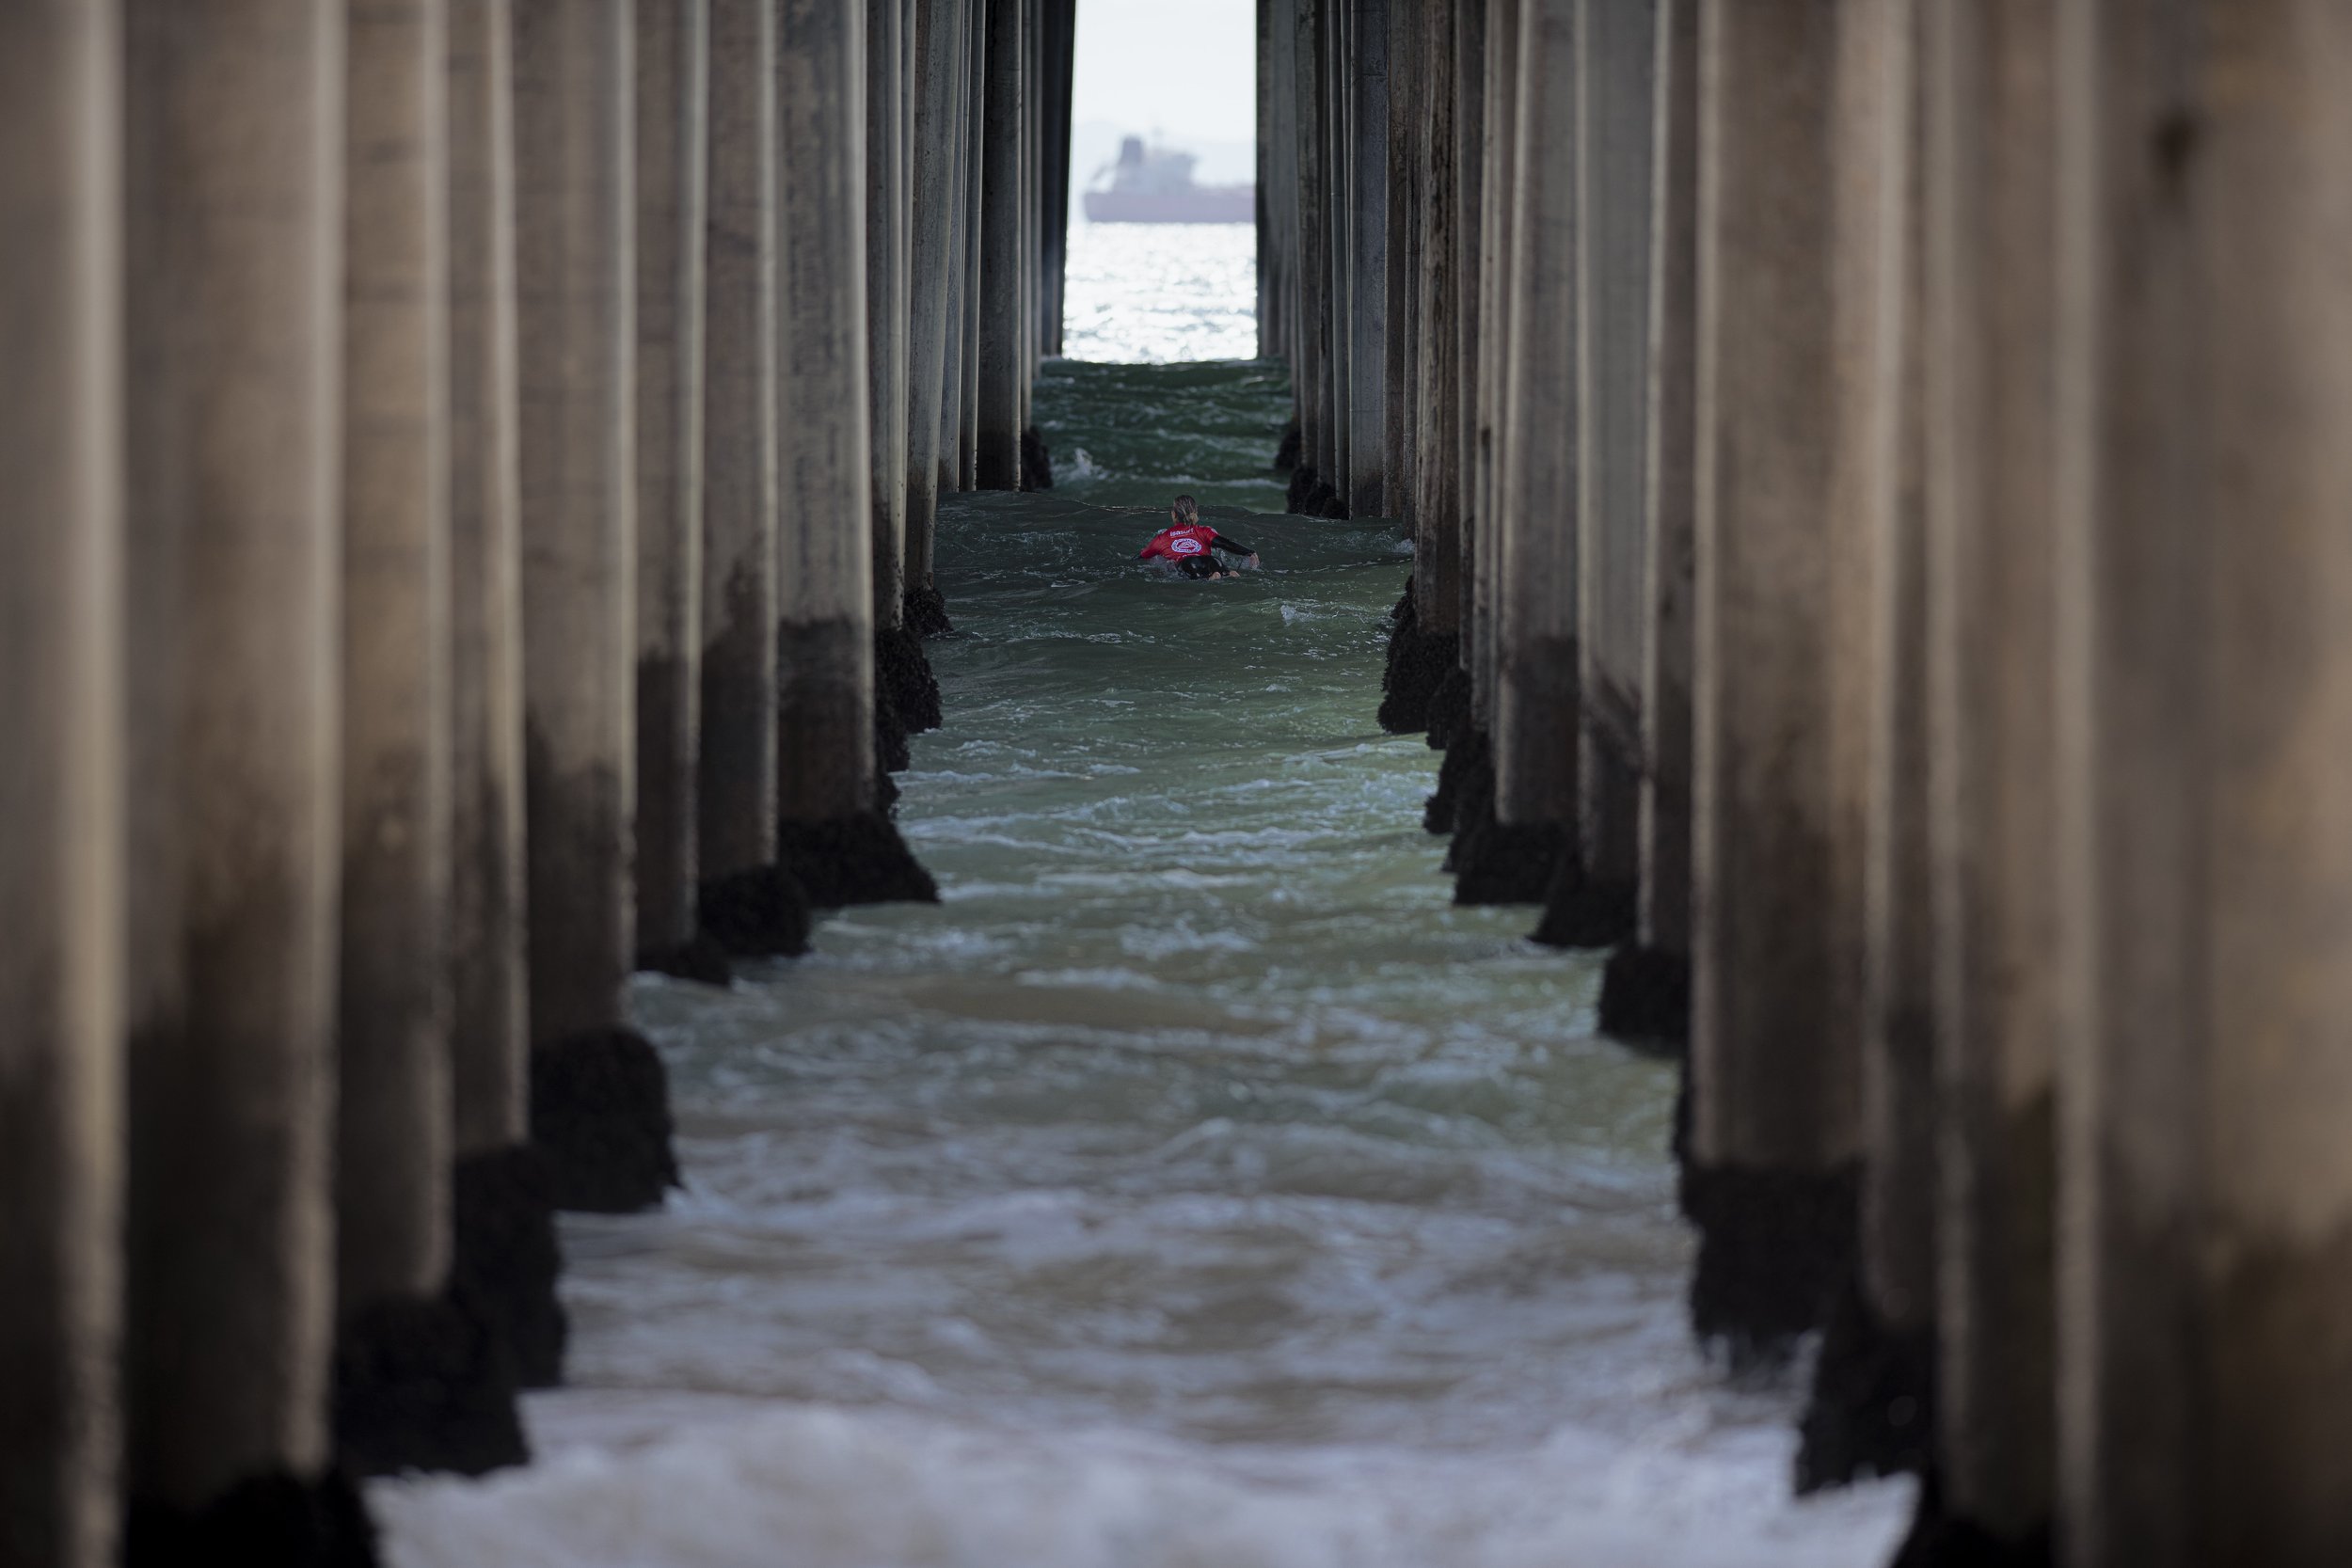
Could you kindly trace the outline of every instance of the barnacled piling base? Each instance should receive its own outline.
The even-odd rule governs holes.
[[[1350,515],[1344,500],[1331,483],[1321,476],[1310,466],[1302,464],[1294,469],[1286,492],[1286,510],[1289,514],[1340,520],[1346,520]]]
[[[706,931],[698,930],[690,942],[674,946],[641,950],[634,959],[635,970],[723,988],[733,982],[726,946]]]
[[[1889,1568],[2053,1568],[2055,1555],[2051,1531],[2046,1527],[2019,1539],[2002,1538],[1969,1521],[1953,1517],[1945,1511],[1940,1475],[1931,1466],[1922,1478],[1912,1527]]]
[[[1459,639],[1457,634],[1428,634],[1421,628],[1411,578],[1391,615],[1391,628],[1382,683],[1383,696],[1375,717],[1382,729],[1391,734],[1422,733],[1429,728],[1432,699],[1458,663]]]
[[[331,1418],[336,1451],[342,1465],[358,1477],[389,1475],[407,1470],[446,1471],[474,1476],[530,1459],[517,1410],[518,1386],[514,1361],[488,1324],[448,1296],[376,1302],[353,1313],[341,1324],[334,1354]]]
[[[1032,425],[1022,432],[1020,443],[1021,488],[1025,491],[1040,491],[1054,488],[1050,451],[1039,427]]]
[[[919,638],[930,638],[946,635],[953,630],[942,593],[933,585],[927,584],[906,590],[902,607],[902,618],[905,628]]]
[[[703,928],[733,957],[798,956],[807,951],[812,911],[807,895],[790,870],[780,864],[747,869],[706,881],[700,891],[699,915]]]
[[[1430,695],[1427,703],[1426,737],[1431,749],[1442,752],[1450,749],[1471,731],[1474,723],[1471,677],[1459,662],[1459,634],[1452,638],[1456,657]]]
[[[1899,1329],[1892,1325],[1866,1300],[1858,1278],[1850,1276],[1838,1296],[1823,1336],[1808,1404],[1800,1425],[1801,1443],[1796,1461],[1796,1488],[1800,1495],[1876,1476],[1924,1472],[1931,1461],[1934,1431],[1934,1338],[1931,1329]]]
[[[563,1259],[555,1218],[553,1173],[544,1150],[526,1143],[460,1158],[453,1171],[453,1255],[450,1297],[478,1320],[510,1360],[516,1382],[525,1389],[560,1386],[569,1324],[557,1290]]]
[[[785,821],[778,828],[779,863],[790,868],[815,907],[827,908],[891,902],[939,902],[936,882],[913,856],[895,824],[880,810],[817,822]]]
[[[532,1138],[547,1156],[556,1207],[577,1212],[628,1212],[660,1205],[668,1189],[678,1184],[664,1066],[651,1043],[631,1029],[614,1028],[585,1033],[532,1048],[530,1069]]]
[[[1637,927],[1638,887],[1631,882],[1605,880],[1587,874],[1580,855],[1562,855],[1544,896],[1545,912],[1531,939],[1541,944],[1566,949],[1594,949],[1613,946],[1629,939]]]
[[[1454,832],[1467,784],[1477,776],[1481,768],[1491,770],[1491,745],[1486,730],[1474,728],[1444,751],[1437,790],[1425,801],[1423,822],[1424,830],[1436,835]]]
[[[1275,459],[1272,466],[1275,471],[1291,472],[1295,470],[1301,459],[1303,445],[1303,434],[1299,421],[1295,419],[1287,423],[1280,436]]]
[[[1681,1207],[1700,1233],[1698,1255],[1689,1297],[1694,1332],[1703,1339],[1725,1347],[1736,1369],[1786,1360],[1800,1336],[1825,1324],[1840,1286],[1854,1266],[1859,1180],[1851,1164],[1826,1171],[1782,1171],[1699,1164],[1685,1157],[1680,1179]]]
[[[1456,878],[1454,900],[1458,906],[1543,903],[1561,857],[1571,852],[1567,832],[1557,823],[1505,824],[1496,815],[1496,783],[1489,746],[1462,780],[1455,805],[1453,838],[1442,868]]]
[[[246,1481],[195,1512],[151,1501],[133,1500],[127,1511],[121,1558],[126,1568],[183,1568],[189,1564],[269,1564],[273,1568],[377,1568],[376,1531],[353,1477],[334,1469],[313,1480],[281,1473]]]
[[[905,734],[910,736],[940,728],[943,719],[940,687],[917,635],[906,626],[878,628],[875,636],[877,692],[886,696]]]
[[[912,757],[906,730],[887,691],[877,686],[874,704],[874,747],[877,768],[884,774],[906,770],[912,764]]]
[[[1688,956],[1629,943],[1613,953],[1605,969],[1597,1013],[1598,1032],[1621,1042],[1661,1047],[1677,1052],[1688,1045],[1691,997],[1691,971]]]

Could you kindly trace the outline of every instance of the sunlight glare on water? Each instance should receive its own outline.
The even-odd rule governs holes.
[[[946,728],[915,739],[899,820],[946,902],[834,914],[804,960],[758,967],[730,993],[644,978],[632,1005],[670,1064],[688,1186],[659,1215],[567,1218],[572,1386],[530,1400],[536,1465],[480,1482],[419,1479],[373,1487],[396,1568],[1865,1568],[1885,1560],[1908,1503],[1908,1482],[1791,1501],[1793,1381],[1733,1387],[1690,1343],[1682,1302],[1691,1258],[1665,1152],[1674,1072],[1592,1035],[1597,963],[1524,942],[1532,911],[1455,909],[1420,816],[1436,756],[1375,726],[1386,614],[1407,567],[1391,526],[1275,516],[1280,483],[1264,469],[1288,404],[1279,369],[1250,362],[1147,367],[1049,363],[1036,400],[1062,477],[1052,493],[945,498],[937,560],[957,632],[930,645],[946,694]],[[1180,486],[1265,562],[1237,583],[1168,581],[1132,559]]]
[[[1249,224],[1171,225],[1091,224],[1079,219],[1071,225],[1065,288],[1064,352],[1073,359],[1118,363],[1159,363],[1245,358],[1256,354],[1256,230]]]

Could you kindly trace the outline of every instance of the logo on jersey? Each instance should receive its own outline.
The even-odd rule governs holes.
[[[1199,539],[1186,535],[1180,535],[1169,542],[1169,547],[1173,553],[1180,555],[1189,555],[1200,553],[1207,547]]]

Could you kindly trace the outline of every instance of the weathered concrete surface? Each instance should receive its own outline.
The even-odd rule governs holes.
[[[527,1052],[520,573],[510,6],[507,0],[449,0],[449,255],[451,880],[448,920],[455,1149],[465,1157],[509,1148],[528,1135],[523,1078]]]
[[[931,588],[938,497],[953,485],[946,456],[953,451],[947,437],[947,375],[961,356],[951,352],[952,286],[956,277],[962,207],[958,180],[970,18],[974,8],[969,0],[917,6],[914,47],[917,74],[912,154],[914,223],[912,230],[906,516],[902,595]]]
[[[1864,1150],[1855,1279],[1825,1333],[1798,1461],[1800,1488],[1840,1484],[1861,1476],[1928,1468],[1932,1448],[1938,1160],[1933,1075],[1933,937],[1929,832],[1922,300],[1914,0],[1875,0],[1849,16],[1851,68],[1869,72],[1870,106],[1843,154],[1871,160],[1877,304],[1860,404],[1870,422],[1847,437],[1867,445],[1869,486],[1855,497],[1870,538],[1867,653],[1869,673],[1861,1007]]]
[[[634,952],[638,967],[723,979],[724,962],[695,952],[703,569],[706,266],[710,41],[709,0],[635,0],[636,370],[635,653]]]
[[[1613,955],[1604,981],[1599,1021],[1604,1033],[1679,1044],[1688,1041],[1692,911],[1691,898],[1692,721],[1697,214],[1699,184],[1697,79],[1700,0],[1659,0],[1649,335],[1649,416],[1646,433],[1647,560],[1645,572],[1640,833],[1641,875],[1635,941]]]
[[[866,222],[864,241],[867,301],[869,492],[874,612],[877,627],[897,628],[903,616],[905,543],[908,526],[910,222],[908,201],[905,58],[911,24],[903,0],[866,0]]]
[[[976,482],[979,488],[1014,489],[1020,486],[1020,438],[1023,428],[1022,389],[1026,360],[1025,295],[1023,290],[1025,63],[1024,0],[980,0],[986,8],[987,36],[979,146],[980,199],[978,282],[977,299],[978,336]]]
[[[700,876],[705,885],[770,865],[774,857],[776,664],[774,655],[777,505],[775,10],[766,0],[714,0],[711,12],[710,141],[706,245],[706,316],[700,757],[697,782]]]
[[[1835,549],[1827,518],[1836,460],[1837,335],[1832,291],[1840,8],[1796,0],[1759,0],[1702,12],[1694,817],[1695,962],[1685,1202],[1703,1229],[1693,1321],[1702,1333],[1769,1350],[1819,1323],[1851,1258],[1860,1062],[1840,971],[1859,958],[1825,914],[1836,895],[1833,839],[1841,831],[1832,744]]]
[[[1581,0],[1577,20],[1577,113],[1578,342],[1576,410],[1580,699],[1578,880],[1547,913],[1547,927],[1574,945],[1610,946],[1632,935],[1638,899],[1643,650],[1649,617],[1644,591],[1647,560],[1646,449],[1657,6],[1654,0]]]
[[[531,987],[532,1140],[548,1153],[557,1200],[565,1207],[605,1210],[659,1204],[675,1170],[658,1059],[623,1023],[621,987],[633,963],[630,831],[634,806],[635,270],[633,8],[624,0],[516,0],[515,19],[518,356]]]
[[[293,1530],[304,1561],[330,1557],[329,1543],[301,1534],[327,1457],[326,1383],[334,1293],[331,1142],[339,849],[339,579],[343,8],[301,0],[213,8],[138,0],[124,9],[128,412],[130,599],[131,854],[142,885],[131,903],[128,1453],[132,1560],[166,1560],[245,1488],[246,1525]]]
[[[1576,0],[1532,0],[1521,16],[1513,202],[1510,324],[1503,392],[1506,424],[1498,478],[1496,550],[1498,638],[1492,725],[1499,817],[1508,823],[1573,824],[1577,814],[1579,552],[1574,432],[1577,427],[1575,375],[1564,372],[1578,363],[1576,181],[1577,141]]]
[[[778,50],[780,293],[778,301],[780,475],[778,562],[778,813],[787,821],[819,820],[870,809],[874,779],[871,562],[869,521],[864,220],[863,0],[789,0],[780,10]]]
[[[2352,1161],[2341,1130],[2352,1072],[2343,1036],[2352,977],[2352,822],[2342,786],[2352,734],[2352,532],[2344,526],[2352,451],[2342,432],[2352,391],[2352,277],[2342,265],[2352,195],[2340,170],[2352,108],[2340,88],[2352,46],[2340,8],[2305,2],[2250,8],[2176,3],[2063,11],[2058,76],[2062,309],[2058,330],[2061,964],[2069,991],[2060,1066],[2060,1496],[2065,1556],[2083,1565],[2345,1561],[2352,1544],[2352,1348],[2342,1308],[2352,1281]]]
[[[531,1032],[535,1045],[619,1025],[621,982],[632,967],[629,847],[634,766],[635,387],[632,8],[623,0],[516,0],[515,18],[519,420],[529,834]]]
[[[1350,275],[1348,420],[1350,432],[1347,504],[1353,516],[1369,517],[1382,515],[1385,466],[1388,230],[1387,149],[1390,141],[1388,78],[1390,0],[1349,0],[1353,47],[1346,57],[1350,104],[1348,119],[1352,186],[1347,214]]]
[[[2056,1461],[2054,1065],[2057,1052],[2055,767],[2060,745],[2055,697],[2055,335],[2057,296],[2055,8],[2040,0],[1921,13],[1926,256],[1928,654],[1938,1140],[1944,1165],[1939,1195],[1938,1511],[1922,1521],[1922,1544],[1969,1535],[2022,1562],[2047,1556]]]
[[[15,236],[0,262],[0,335],[13,356],[0,433],[0,752],[14,759],[0,774],[0,900],[21,916],[0,960],[0,1276],[10,1282],[0,1306],[0,1560],[11,1568],[100,1568],[114,1561],[119,1513],[123,922],[121,352],[119,318],[121,37],[114,7],[43,1],[0,14],[0,231]]]

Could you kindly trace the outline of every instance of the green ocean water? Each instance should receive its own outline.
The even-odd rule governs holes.
[[[1884,1560],[1909,1497],[1903,1482],[1807,1503],[1788,1500],[1795,1380],[1735,1388],[1691,1346],[1680,1306],[1691,1256],[1664,1152],[1673,1073],[1592,1034],[1597,961],[1525,942],[1534,910],[1456,910],[1420,816],[1437,756],[1375,726],[1387,613],[1410,565],[1396,526],[1283,517],[1270,459],[1288,400],[1279,367],[1232,361],[1163,365],[1047,364],[1036,404],[1059,475],[1050,494],[952,497],[942,505],[938,573],[957,630],[931,644],[947,722],[915,741],[898,819],[945,901],[831,915],[807,958],[758,968],[729,992],[644,978],[632,1002],[671,1065],[688,1186],[660,1215],[567,1222],[574,1386],[532,1402],[539,1465],[487,1483],[414,1482],[378,1488],[396,1563],[953,1565],[957,1568],[1532,1568],[1537,1564],[1864,1564]],[[1180,489],[1263,562],[1237,582],[1173,581],[1133,559]]]

